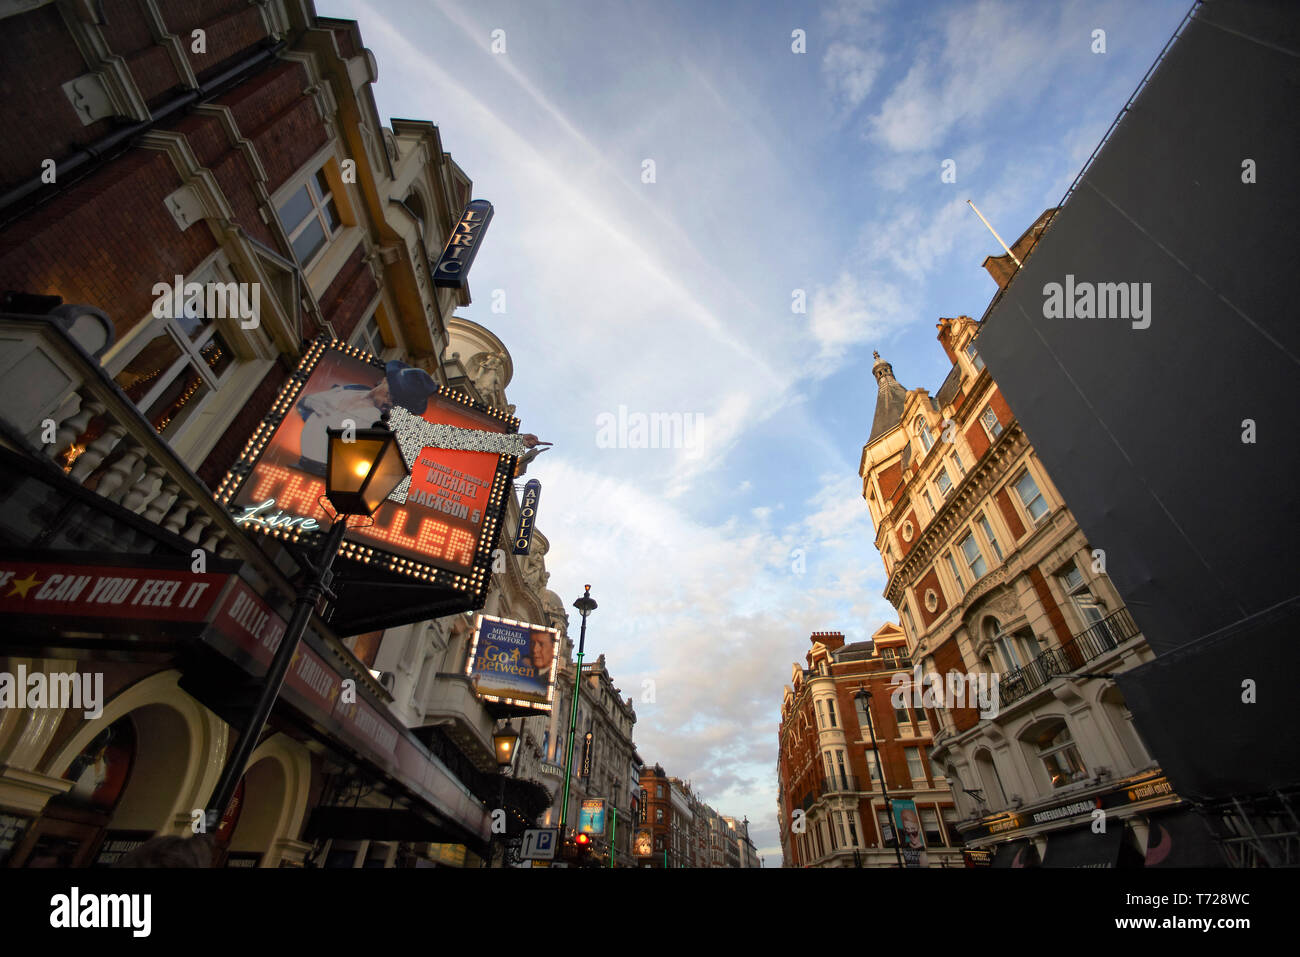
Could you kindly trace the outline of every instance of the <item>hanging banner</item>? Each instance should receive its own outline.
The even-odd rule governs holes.
[[[476,255],[479,244],[492,218],[494,210],[491,203],[485,200],[473,200],[465,208],[442,253],[432,268],[434,286],[462,288],[467,284],[467,275]]]
[[[532,533],[540,495],[540,481],[534,479],[529,481],[525,484],[521,506],[519,525],[514,544],[513,552],[517,555],[528,555],[529,551]]]
[[[905,867],[929,867],[928,856],[925,849],[924,836],[914,799],[892,799],[892,804],[894,823]]]
[[[583,800],[580,807],[578,831],[582,833],[597,836],[605,834],[606,811],[606,800],[601,798]]]
[[[465,672],[482,700],[510,705],[538,713],[550,713],[557,669],[556,653],[560,633],[554,628],[480,614],[477,618]]]

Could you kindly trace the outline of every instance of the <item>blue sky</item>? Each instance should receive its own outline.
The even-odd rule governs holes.
[[[551,586],[569,602],[589,582],[600,606],[589,623],[588,654],[605,653],[612,675],[637,706],[636,740],[641,757],[691,781],[720,813],[750,817],[751,834],[770,867],[780,861],[776,822],[776,741],[782,690],[814,631],[839,630],[860,641],[893,617],[856,469],[875,405],[871,350],[888,358],[905,387],[936,390],[949,368],[934,333],[939,316],[981,315],[996,288],[979,263],[1001,249],[966,204],[971,198],[1008,242],[1062,195],[1190,6],[1190,0],[908,2],[514,2],[434,0],[316,0],[321,15],[356,19],[380,66],[375,94],[381,117],[428,119],[496,213],[469,278],[474,303],[459,313],[496,331],[513,355],[515,374],[508,391],[526,430],[556,444],[528,470],[543,486],[538,526],[550,539]],[[619,449],[597,445],[597,417],[627,412],[696,414],[703,422],[690,449]],[[940,181],[945,158],[956,161],[956,184]],[[1105,30],[1106,53],[1093,53],[1095,29]],[[805,31],[806,53],[792,52],[796,29]],[[505,313],[492,312],[494,290],[504,290]],[[495,30],[504,31],[505,53],[492,52]],[[644,161],[654,160],[654,183],[643,182]],[[802,289],[807,311],[792,311]]]

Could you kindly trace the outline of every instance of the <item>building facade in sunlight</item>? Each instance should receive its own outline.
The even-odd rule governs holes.
[[[437,285],[431,269],[472,197],[470,180],[444,149],[437,126],[417,120],[380,121],[371,91],[378,69],[354,22],[319,17],[310,2],[210,0],[189,4],[114,5],[108,18],[54,4],[6,5],[0,20],[13,55],[0,64],[4,127],[23,131],[0,155],[0,302],[5,401],[0,408],[0,552],[7,674],[58,676],[103,692],[66,708],[46,699],[0,712],[0,865],[107,865],[153,834],[186,834],[209,798],[260,673],[257,658],[283,634],[304,557],[288,538],[252,534],[214,493],[265,421],[314,415],[276,399],[318,341],[424,370],[434,388],[454,389],[475,412],[509,422],[510,353],[491,332],[453,313],[470,302],[468,285]],[[496,853],[489,819],[502,791],[491,737],[504,715],[478,699],[465,675],[466,643],[477,602],[487,612],[543,624],[563,618],[563,603],[546,589],[541,554],[512,555],[520,504],[506,494],[488,589],[477,597],[340,556],[335,587],[349,610],[312,620],[278,702],[215,841],[226,866],[475,866]],[[505,801],[511,836],[535,822],[553,800],[540,761],[548,718],[528,719]],[[357,625],[366,618],[405,617],[405,624]],[[176,310],[155,289],[176,283]],[[237,293],[212,303],[214,286]]]
[[[636,842],[637,866],[648,868],[727,868],[760,867],[760,862],[748,833],[748,820],[723,815],[699,798],[689,782],[668,775],[658,764],[642,768],[640,783],[643,813],[637,829],[639,838]]]
[[[861,460],[862,488],[888,578],[885,594],[902,621],[912,699],[926,706],[937,722],[930,759],[952,788],[957,828],[974,861],[1002,866],[1137,866],[1167,862],[1172,848],[1194,855],[1206,835],[1182,805],[1142,740],[1112,675],[1152,659],[1151,651],[1105,572],[1104,543],[1088,542],[982,361],[977,348],[978,322],[964,316],[940,320],[938,339],[953,367],[935,393],[901,386],[890,363],[877,355],[872,371],[879,386],[874,418]],[[1014,244],[1022,261],[1050,216],[1050,210]],[[984,263],[996,280],[1005,283],[1008,257],[994,257]]]
[[[606,803],[605,833],[592,836],[592,851],[601,861],[609,862],[612,848],[615,867],[636,866],[633,845],[639,813],[641,761],[632,738],[637,716],[631,697],[624,697],[611,679],[603,653],[595,661],[583,661],[574,738],[566,829],[576,829],[583,800],[603,799]],[[556,704],[549,719],[529,718],[530,735],[540,742],[538,766],[543,780],[551,791],[552,801],[539,823],[558,827],[563,799],[563,776],[574,687],[576,659],[571,641],[565,639],[556,688]],[[558,614],[553,620],[562,630],[568,627],[560,605]]]
[[[925,867],[957,866],[961,861],[961,842],[948,783],[933,765],[930,754],[934,719],[929,712],[908,702],[897,709],[890,698],[900,678],[911,668],[904,636],[897,626],[886,623],[866,642],[847,643],[840,632],[814,632],[804,666],[793,664],[791,683],[784,689],[779,730],[778,798],[783,867],[893,867],[899,859],[892,842],[892,819],[910,802],[916,842],[924,842],[925,856],[915,862]],[[870,723],[857,691],[870,691]]]

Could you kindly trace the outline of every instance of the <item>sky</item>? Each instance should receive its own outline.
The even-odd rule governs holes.
[[[511,352],[515,372],[507,391],[525,430],[556,444],[527,470],[543,484],[537,526],[549,539],[550,587],[571,603],[589,582],[599,606],[588,622],[587,661],[603,653],[614,682],[635,702],[637,753],[683,780],[720,813],[747,818],[765,866],[779,866],[777,747],[781,696],[814,631],[842,631],[848,641],[865,640],[896,613],[882,596],[886,581],[857,471],[875,407],[872,350],[882,353],[904,387],[936,390],[951,366],[934,336],[940,316],[981,315],[997,288],[980,263],[1003,250],[965,202],[973,201],[1008,243],[1062,197],[1189,9],[1191,1],[845,0],[817,3],[537,0],[315,0],[320,15],[356,20],[379,65],[374,92],[380,116],[434,121],[446,149],[496,210],[468,279],[473,303],[457,313],[494,331]],[[608,428],[621,414],[632,427],[640,416],[679,414],[695,426],[667,448],[639,448],[635,432]]]

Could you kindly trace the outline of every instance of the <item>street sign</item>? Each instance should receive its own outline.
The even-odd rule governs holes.
[[[554,860],[559,843],[557,828],[542,828],[538,829],[529,829],[524,832],[522,845],[519,856],[522,860],[545,861]]]

